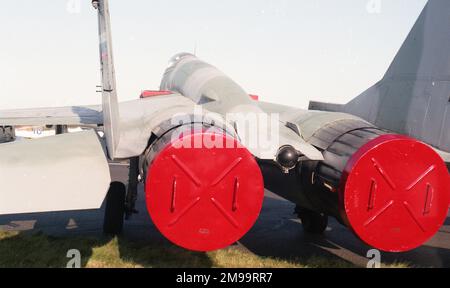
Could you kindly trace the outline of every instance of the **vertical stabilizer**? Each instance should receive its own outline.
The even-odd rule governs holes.
[[[344,106],[339,110],[359,116],[385,129],[415,137],[445,151],[450,151],[450,13],[450,0],[430,0],[425,7],[421,14],[382,80],[349,103]]]
[[[104,126],[104,130],[109,157],[114,159],[120,136],[119,117],[119,110],[116,86],[115,72],[114,65],[112,43],[111,26],[108,0],[93,0],[93,5],[98,11],[99,30],[100,52],[100,56],[102,76],[102,105]]]

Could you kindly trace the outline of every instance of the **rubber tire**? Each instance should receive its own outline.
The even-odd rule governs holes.
[[[126,187],[123,183],[119,182],[113,182],[110,186],[106,199],[105,215],[104,216],[103,232],[108,235],[117,235],[121,233],[123,229],[124,218],[125,212],[125,207]]]
[[[305,209],[297,209],[297,214],[302,223],[303,228],[305,232],[313,234],[323,234],[325,231],[328,225],[328,216],[324,214]]]

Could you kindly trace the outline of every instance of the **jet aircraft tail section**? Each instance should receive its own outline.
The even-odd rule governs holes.
[[[361,117],[382,128],[399,133],[410,135],[444,151],[450,151],[450,97],[450,2],[446,0],[431,0],[427,4],[389,68],[382,80],[345,105],[337,105],[325,103],[311,102],[310,110],[318,110],[346,112]]]

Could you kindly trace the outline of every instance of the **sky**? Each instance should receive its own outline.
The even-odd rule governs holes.
[[[228,0],[110,0],[119,101],[138,99],[141,91],[148,89],[158,90],[162,75],[170,57],[179,52],[190,52],[216,66],[236,81],[249,93],[259,95],[262,100],[306,109],[310,100],[339,103],[346,103],[381,79],[427,1],[425,0]],[[90,5],[91,0],[22,0],[18,1],[2,1],[0,12],[0,110],[4,109],[99,104],[102,96],[95,91],[100,82],[96,12]]]

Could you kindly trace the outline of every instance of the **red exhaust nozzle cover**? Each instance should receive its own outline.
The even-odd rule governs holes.
[[[416,140],[401,135],[383,135],[371,141],[365,145],[351,158],[346,167],[341,184],[340,195],[340,202],[341,212],[351,228],[361,240],[370,245],[381,250],[391,252],[401,252],[411,250],[423,244],[437,233],[447,217],[450,198],[450,178],[445,164],[439,155],[429,146]]]
[[[262,207],[264,192],[264,182],[259,166],[250,152],[239,144],[236,140],[223,134],[203,132],[197,132],[181,137],[164,148],[155,159],[150,168],[146,182],[146,202],[149,213],[155,225],[164,236],[172,242],[184,248],[195,251],[210,251],[224,248],[234,243],[244,236],[254,224],[258,217]],[[214,143],[225,143],[222,148],[218,147],[211,148],[203,144],[213,139]],[[192,143],[191,147],[180,147],[184,143]],[[227,148],[226,143],[232,144],[234,148]]]

